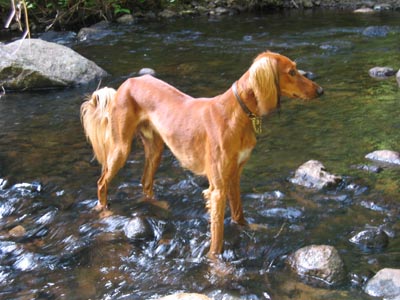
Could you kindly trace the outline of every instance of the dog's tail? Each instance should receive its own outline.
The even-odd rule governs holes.
[[[87,100],[81,105],[81,121],[87,138],[92,145],[95,157],[104,168],[107,158],[109,140],[111,136],[110,117],[109,108],[116,94],[116,90],[106,87],[95,91],[92,95],[88,96]]]

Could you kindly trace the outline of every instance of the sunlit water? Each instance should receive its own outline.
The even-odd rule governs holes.
[[[281,114],[273,114],[264,119],[263,132],[242,177],[242,192],[245,215],[250,223],[261,225],[257,229],[239,228],[229,223],[229,210],[225,224],[224,267],[212,267],[205,258],[209,243],[208,219],[201,194],[206,184],[181,168],[167,150],[156,178],[156,197],[170,204],[168,210],[143,202],[139,182],[143,164],[143,150],[138,142],[134,142],[134,150],[127,165],[112,183],[110,198],[113,217],[101,218],[91,210],[96,202],[96,182],[101,168],[92,160],[92,152],[83,134],[79,118],[79,107],[85,95],[95,89],[96,85],[61,91],[9,94],[0,99],[0,177],[7,181],[0,190],[0,299],[139,299],[154,298],[179,291],[204,293],[216,299],[323,299],[370,299],[362,290],[364,280],[383,267],[400,268],[399,209],[399,168],[390,167],[378,174],[360,170],[356,166],[374,164],[363,158],[367,153],[380,149],[400,150],[400,90],[394,78],[380,82],[369,77],[368,70],[375,66],[400,67],[400,41],[399,13],[360,15],[345,12],[317,11],[259,15],[247,15],[210,19],[203,18],[185,19],[112,27],[114,34],[98,41],[70,45],[77,51],[97,63],[111,74],[102,84],[115,87],[143,67],[154,68],[162,79],[195,96],[212,96],[223,92],[244,73],[258,53],[267,49],[282,53],[295,60],[300,69],[314,72],[316,81],[325,88],[325,96],[311,102],[283,99]],[[332,289],[307,286],[288,269],[285,263],[286,256],[301,247],[312,244],[326,244],[336,246],[345,263],[348,277],[345,283]],[[338,189],[318,192],[295,186],[288,181],[298,166],[310,159],[320,160],[330,172],[343,176],[346,180]],[[377,252],[360,249],[348,241],[352,234],[369,226],[382,226],[390,233],[389,246]],[[149,239],[131,242],[123,230],[130,219],[138,216],[145,218],[151,231]],[[389,26],[390,32],[386,37],[367,37],[362,34],[367,26]],[[22,236],[12,236],[9,231],[20,224],[26,231]]]

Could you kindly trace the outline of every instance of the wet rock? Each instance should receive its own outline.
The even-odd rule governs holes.
[[[154,69],[150,68],[143,68],[139,70],[138,74],[139,76],[148,75],[156,76],[156,71]]]
[[[391,10],[392,8],[392,6],[390,4],[386,3],[379,3],[381,4],[376,4],[373,9],[376,11],[384,11]]]
[[[293,208],[272,208],[270,209],[264,210],[260,212],[261,215],[267,217],[288,219],[286,220],[292,221],[296,220],[302,217],[303,213],[301,210]]]
[[[370,77],[371,77],[379,79],[386,79],[395,75],[396,74],[395,70],[389,67],[373,67],[375,68],[371,68],[368,73],[369,73]]]
[[[133,24],[135,21],[135,17],[134,19],[133,15],[129,14],[125,14],[125,15],[120,16],[122,17],[117,18],[116,22],[120,24],[128,24],[126,25]]]
[[[157,299],[159,300],[210,300],[212,299],[206,296],[206,295],[194,293],[179,293],[175,294],[160,298]]]
[[[302,0],[301,3],[304,9],[305,8],[311,8],[315,5],[314,4],[312,0]]]
[[[388,26],[368,26],[361,34],[367,37],[384,37],[388,35],[390,31],[390,30]]]
[[[154,233],[152,228],[148,221],[144,218],[140,217],[136,217],[132,219],[125,225],[123,230],[127,238],[134,241],[139,240],[150,240],[150,239],[154,238]]]
[[[42,34],[41,34],[39,38],[48,42],[51,42],[59,44],[63,44],[63,45],[72,43],[76,38],[76,34],[75,32],[67,31],[48,31]]]
[[[28,90],[54,88],[60,88],[79,85],[88,83],[99,78],[104,77],[108,74],[93,62],[83,57],[74,51],[64,46],[38,39],[30,39],[28,40],[19,40],[9,44],[0,47],[0,53],[2,58],[0,61],[0,81],[5,89],[18,90]]]
[[[378,228],[373,228],[365,230],[364,230],[356,234],[348,240],[352,243],[355,244],[361,248],[368,251],[369,250],[380,250],[386,248],[389,242],[389,238],[387,234],[382,230]]]
[[[363,207],[364,207],[373,211],[383,212],[387,212],[388,210],[387,208],[383,207],[380,205],[372,201],[361,201],[360,205]]]
[[[356,166],[357,169],[369,172],[370,173],[379,173],[383,170],[382,167],[373,165],[369,165],[364,164]]]
[[[26,230],[23,226],[19,225],[16,226],[9,231],[9,235],[13,237],[17,237],[16,238],[24,236],[26,234]]]
[[[376,12],[371,8],[360,8],[353,11],[355,13],[371,13]]]
[[[366,155],[365,158],[376,161],[378,161],[386,163],[400,165],[400,153],[395,151],[389,150],[377,150]]]
[[[223,7],[216,7],[214,11],[216,15],[220,16],[223,15],[227,15],[231,13],[231,10],[227,8]]]
[[[294,269],[297,274],[310,280],[316,279],[321,282],[331,285],[335,285],[343,281],[345,277],[344,264],[337,251],[334,247],[325,245],[312,245],[300,249],[291,255],[289,257],[289,264]]]
[[[178,14],[178,13],[174,11],[167,9],[166,9],[162,11],[158,14],[159,17],[164,18],[173,18],[179,15]]]
[[[111,30],[100,27],[93,26],[91,27],[85,27],[81,29],[80,30],[77,35],[77,40],[81,42],[86,41],[95,40],[99,40],[113,33]]]
[[[314,160],[310,160],[302,165],[295,171],[295,176],[289,180],[295,184],[304,186],[309,188],[322,189],[328,187],[333,187],[342,181],[342,177],[328,173],[326,169],[321,162]]]
[[[374,277],[369,280],[363,290],[369,295],[375,297],[383,297],[386,299],[392,299],[400,297],[400,269],[384,268],[377,273]]]

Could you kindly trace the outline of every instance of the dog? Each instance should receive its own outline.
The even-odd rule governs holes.
[[[232,221],[242,225],[246,225],[240,195],[240,175],[256,143],[256,133],[260,128],[261,118],[280,106],[280,96],[307,100],[315,98],[323,94],[323,89],[314,82],[301,75],[296,68],[296,63],[281,54],[266,51],[257,56],[248,70],[223,94],[210,98],[193,98],[161,80],[149,75],[127,79],[116,91],[110,88],[103,88],[94,92],[81,106],[81,118],[86,136],[92,145],[95,156],[103,168],[98,183],[98,202],[96,210],[107,210],[107,189],[112,179],[124,165],[131,150],[131,143],[136,133],[144,144],[145,160],[144,171],[141,181],[144,195],[149,199],[153,199],[153,185],[155,172],[159,165],[165,143],[183,167],[198,175],[206,176],[210,186],[203,192],[210,215],[211,242],[208,257],[215,258],[222,252],[226,201],[229,201]]]

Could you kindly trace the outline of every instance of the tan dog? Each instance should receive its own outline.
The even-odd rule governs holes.
[[[81,106],[81,116],[85,132],[92,145],[96,157],[102,166],[102,173],[98,183],[98,210],[107,209],[107,189],[112,179],[127,160],[135,133],[139,134],[144,146],[146,160],[142,179],[143,191],[148,198],[153,198],[153,178],[160,161],[165,143],[184,167],[199,175],[207,176],[209,183],[209,188],[203,192],[210,212],[211,224],[211,241],[209,256],[213,257],[221,252],[223,247],[224,219],[226,200],[229,199],[232,221],[241,224],[245,224],[240,196],[240,177],[243,167],[249,158],[256,141],[255,131],[258,130],[260,118],[278,107],[281,95],[293,98],[312,99],[322,94],[324,89],[298,73],[296,64],[286,57],[273,52],[265,52],[258,55],[248,71],[224,93],[212,98],[192,98],[166,83],[149,75],[127,79],[116,91],[107,87],[97,91]]]

